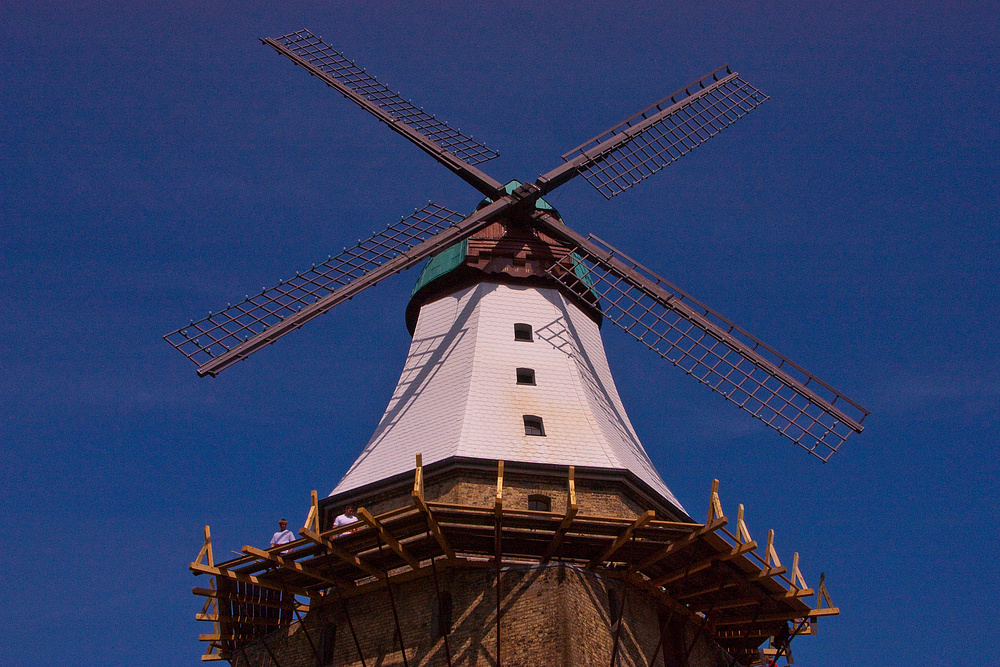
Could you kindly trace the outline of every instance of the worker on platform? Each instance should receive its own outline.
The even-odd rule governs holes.
[[[279,531],[274,533],[271,539],[270,547],[274,547],[280,545],[289,543],[294,541],[295,537],[293,533],[287,529],[287,521],[284,517],[279,520]]]
[[[354,513],[353,505],[347,505],[343,514],[336,517],[334,521],[334,526],[335,528],[348,525],[358,521],[358,517]],[[342,534],[348,534],[354,531],[346,531]]]

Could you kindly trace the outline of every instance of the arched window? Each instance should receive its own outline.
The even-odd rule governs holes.
[[[526,435],[535,436],[545,436],[542,418],[538,416],[530,415],[523,415],[523,421]]]
[[[540,494],[530,494],[528,497],[528,510],[547,512],[551,511],[551,498],[548,496]]]

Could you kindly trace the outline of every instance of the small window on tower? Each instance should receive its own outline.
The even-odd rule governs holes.
[[[551,511],[551,498],[545,495],[539,494],[532,494],[528,496],[528,510],[547,512]]]
[[[514,323],[514,339],[517,341],[523,341],[529,342],[533,341],[531,325],[523,323]]]
[[[516,368],[516,380],[517,384],[526,385],[535,385],[535,373],[533,369],[527,368]]]
[[[529,415],[524,415],[523,418],[525,433],[526,435],[535,436],[545,436],[542,418],[537,416]]]

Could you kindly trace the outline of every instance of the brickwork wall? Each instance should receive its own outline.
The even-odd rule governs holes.
[[[507,568],[501,576],[501,663],[510,667],[551,665],[582,666],[609,664],[614,640],[613,610],[624,608],[622,628],[619,632],[618,664],[624,667],[647,666],[660,640],[661,611],[654,600],[635,588],[574,567],[556,564]],[[315,609],[306,617],[306,631],[298,624],[268,636],[264,641],[283,667],[317,664],[315,648],[325,666],[353,667],[362,665],[346,619],[350,614],[366,664],[384,667],[403,665],[388,592],[384,589],[349,598],[346,611],[339,601]],[[439,587],[453,596],[452,630],[448,637],[453,666],[496,666],[496,604],[495,573],[490,569],[440,569]],[[447,665],[444,640],[433,633],[437,597],[431,576],[392,586],[408,666],[435,667]],[[674,637],[668,638],[666,650],[659,651],[655,666],[720,667],[727,664],[725,653],[699,635],[697,629],[671,624]],[[274,664],[264,647],[259,643],[234,656],[233,665],[252,667]]]
[[[635,518],[649,509],[656,509],[663,504],[635,491],[622,480],[616,481],[610,478],[603,480],[578,479],[576,486],[577,503],[581,514],[625,518]],[[455,471],[443,479],[425,481],[425,498],[429,501],[459,504],[490,508],[494,506],[496,491],[496,473],[477,470]],[[528,496],[535,494],[547,495],[551,501],[551,511],[562,513],[566,509],[568,486],[565,478],[549,477],[521,472],[506,472],[504,478],[504,507],[523,510],[528,509]],[[354,504],[365,508],[374,515],[411,505],[410,485],[406,484],[393,491],[384,491],[375,495],[359,498]],[[328,529],[334,517],[343,510],[343,504],[334,504],[324,513],[323,529]],[[671,520],[676,517],[658,511],[658,519]]]

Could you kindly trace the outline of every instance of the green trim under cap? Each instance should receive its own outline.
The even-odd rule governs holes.
[[[440,252],[428,260],[421,273],[411,293],[411,298],[422,288],[434,280],[452,271],[464,262],[468,253],[468,239],[464,239]]]

